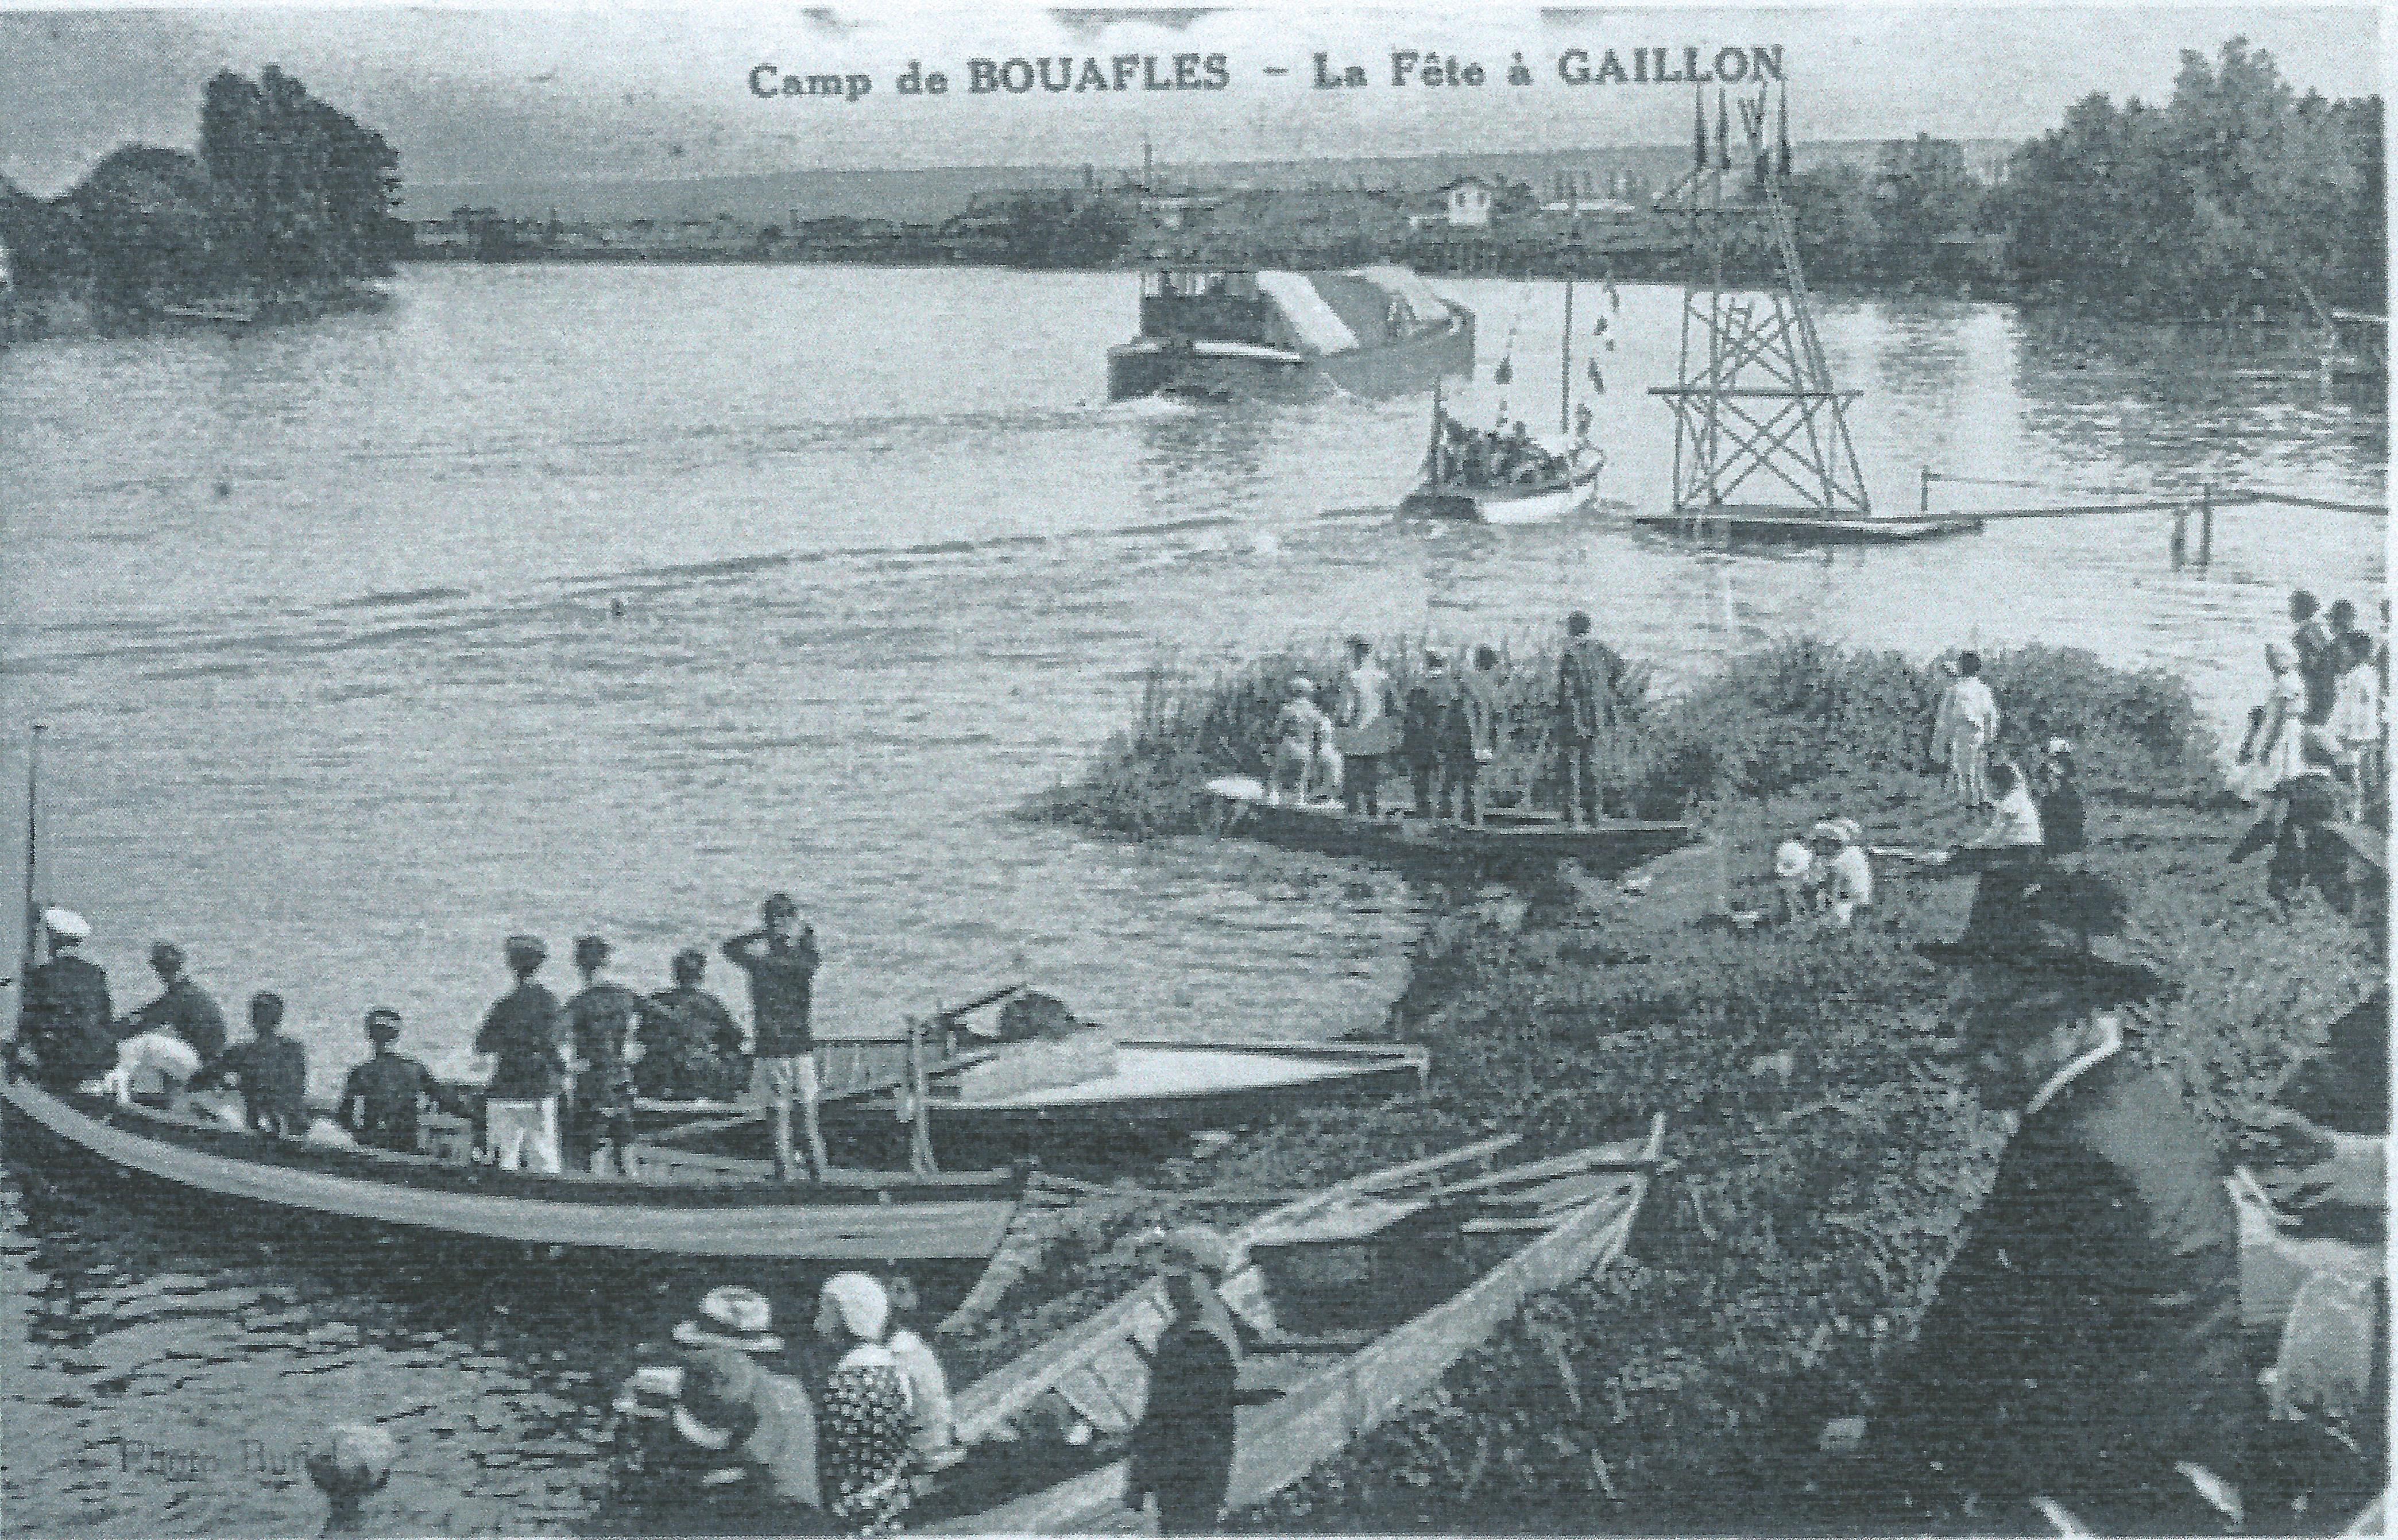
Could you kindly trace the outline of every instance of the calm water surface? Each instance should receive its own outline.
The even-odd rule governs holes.
[[[805,268],[451,268],[405,272],[388,311],[278,331],[44,344],[0,358],[0,828],[21,826],[22,723],[47,721],[47,890],[96,921],[93,949],[128,1006],[150,994],[141,949],[171,935],[229,1006],[260,987],[284,993],[325,1085],[354,1054],[366,1006],[397,1004],[420,1054],[458,1047],[502,979],[497,941],[509,930],[613,936],[628,980],[662,980],[670,952],[748,925],[765,890],[794,891],[828,946],[818,1014],[833,1030],[880,1031],[937,1000],[1021,976],[1108,1022],[1162,1032],[1315,1035],[1379,1020],[1425,898],[1390,877],[1233,844],[1131,846],[1012,821],[1007,808],[1064,775],[1120,723],[1154,660],[1203,671],[1300,634],[1435,632],[1462,641],[1543,632],[1575,604],[1673,683],[1767,639],[1801,630],[1910,651],[2043,641],[2183,670],[2219,725],[2245,709],[2289,587],[2365,599],[2384,577],[2380,520],[2258,507],[2220,515],[2212,570],[2174,569],[2158,513],[2012,524],[1935,547],[1829,554],[1699,554],[1607,520],[1502,533],[1401,526],[1390,517],[1423,441],[1423,401],[1220,409],[1103,402],[1103,350],[1132,326],[1130,277]],[[318,1513],[287,1451],[339,1416],[393,1416],[407,1446],[384,1521],[419,1530],[571,1526],[605,1387],[627,1332],[670,1308],[645,1281],[561,1304],[493,1281],[411,1290],[408,1263],[328,1260],[25,1178],[4,1204],[6,1494],[12,1527],[47,1532],[289,1533]],[[2239,358],[2205,360],[2133,331],[2059,338],[1991,305],[1914,302],[1833,305],[1823,327],[1878,503],[1911,508],[1920,468],[2156,496],[2211,483],[2374,504],[2385,498],[2386,426]],[[1646,387],[1672,376],[1676,292],[1623,289],[1597,405],[1614,511],[1664,503],[1670,426]],[[1553,412],[1558,289],[1474,281],[1445,286],[1480,313],[1485,348],[1466,414]],[[128,1441],[219,1454],[226,1467],[190,1481],[126,1466]],[[2052,499],[1957,487],[1966,507]],[[1490,379],[1512,331],[1516,385]]]

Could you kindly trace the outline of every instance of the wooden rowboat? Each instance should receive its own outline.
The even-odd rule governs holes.
[[[763,1163],[640,1146],[634,1179],[520,1172],[419,1155],[275,1140],[203,1119],[77,1093],[53,1093],[28,1079],[11,1078],[0,1087],[9,1143],[88,1167],[147,1177],[206,1202],[307,1219],[381,1224],[452,1236],[674,1258],[739,1258],[765,1262],[986,1261],[998,1251],[1022,1197],[1027,1172],[999,1171],[926,1178],[882,1172],[840,1171],[820,1184],[776,1183]]]
[[[1222,1290],[1245,1336],[1240,1425],[1227,1506],[1236,1510],[1270,1496],[1389,1417],[1514,1317],[1529,1295],[1556,1289],[1611,1262],[1623,1249],[1662,1155],[1662,1115],[1644,1136],[1484,1175],[1464,1174],[1515,1141],[1509,1137],[1343,1182],[1260,1216],[1234,1234],[1235,1250],[1246,1258]],[[1148,1358],[1169,1318],[1161,1283],[1153,1279],[1084,1323],[963,1390],[954,1401],[959,1439],[976,1451],[928,1504],[928,1517],[954,1514],[963,1493],[975,1509],[934,1527],[983,1533],[1071,1533],[1134,1528],[1144,1521],[1125,1509],[1122,1445],[1147,1399]],[[1027,1493],[982,1503],[993,1480],[1058,1468],[1058,1452],[1035,1447],[1044,1430],[1081,1449],[1084,1469]]]
[[[1594,825],[1576,826],[1545,810],[1499,809],[1486,811],[1480,826],[1388,814],[1377,818],[1349,812],[1337,804],[1269,802],[1264,787],[1252,778],[1233,777],[1209,781],[1206,790],[1223,805],[1222,831],[1225,834],[1406,868],[1458,868],[1489,876],[1543,876],[1567,858],[1601,872],[1617,871],[1688,841],[1692,831],[1682,821],[1605,819]]]

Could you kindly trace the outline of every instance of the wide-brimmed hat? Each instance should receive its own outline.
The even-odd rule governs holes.
[[[695,1357],[685,1370],[670,1414],[677,1435],[702,1450],[721,1451],[749,1435],[759,1421],[758,1400],[763,1384],[761,1371],[747,1355],[734,1349],[717,1347]]]
[[[867,1274],[852,1272],[836,1275],[823,1286],[820,1300],[834,1306],[849,1334],[868,1343],[881,1343],[887,1331],[891,1312],[889,1297],[880,1282]]]
[[[511,968],[527,969],[537,966],[547,957],[546,946],[539,938],[527,934],[520,933],[508,936],[504,944],[504,956]]]
[[[91,934],[91,927],[88,922],[77,912],[61,907],[55,907],[44,911],[42,917],[43,925],[52,938],[61,942],[74,943],[88,939]]]
[[[1823,840],[1837,844],[1843,843],[1843,833],[1839,824],[1831,819],[1816,822],[1811,829],[1809,834],[1809,840]]]
[[[1803,843],[1794,840],[1785,840],[1776,849],[1773,865],[1773,873],[1778,878],[1792,878],[1802,874],[1814,859]]]
[[[1287,682],[1287,693],[1294,696],[1313,694],[1314,686],[1311,679],[1303,675],[1295,675]]]
[[[767,1299],[755,1290],[742,1286],[723,1286],[710,1290],[700,1303],[697,1319],[681,1322],[673,1329],[672,1338],[682,1346],[704,1349],[728,1348],[748,1353],[778,1354],[785,1350],[784,1339],[772,1331],[772,1306]]]

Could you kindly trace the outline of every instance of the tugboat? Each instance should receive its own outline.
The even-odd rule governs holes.
[[[1143,277],[1139,335],[1109,350],[1109,398],[1117,400],[1161,394],[1206,400],[1339,392],[1373,398],[1401,394],[1444,373],[1471,371],[1475,318],[1469,309],[1441,298],[1416,273],[1394,265],[1373,265],[1339,272],[1307,273],[1268,269],[1179,267],[1153,270]]]

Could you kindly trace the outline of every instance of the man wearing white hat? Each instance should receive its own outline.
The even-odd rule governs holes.
[[[21,995],[20,1051],[34,1054],[37,1077],[52,1088],[73,1088],[96,1081],[116,1068],[117,1053],[110,995],[104,972],[74,951],[91,934],[90,925],[81,915],[62,908],[50,908],[42,914],[50,959],[32,969]]]

